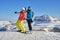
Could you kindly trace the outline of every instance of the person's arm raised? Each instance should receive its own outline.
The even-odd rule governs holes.
[[[13,12],[16,14],[20,14],[20,12]]]

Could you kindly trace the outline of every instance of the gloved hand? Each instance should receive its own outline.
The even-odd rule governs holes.
[[[16,13],[18,12],[13,12]]]
[[[33,20],[31,18],[31,23],[33,23]]]
[[[22,19],[25,20],[26,20],[26,18]]]

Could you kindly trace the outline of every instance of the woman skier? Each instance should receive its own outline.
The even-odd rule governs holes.
[[[23,31],[23,33],[26,33],[26,30],[23,24],[23,20],[27,17],[26,16],[25,8],[21,8],[23,9],[19,12],[15,12],[15,14],[19,14],[19,17],[15,25],[16,25],[16,26],[18,30],[16,31],[20,32]]]

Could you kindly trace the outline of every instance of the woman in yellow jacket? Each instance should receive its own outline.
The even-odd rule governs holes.
[[[23,20],[27,17],[26,16],[25,8],[22,8],[22,11],[18,12],[14,12],[17,14],[19,14],[19,17],[16,23],[16,26],[18,30],[18,32],[23,31],[25,34],[26,32],[26,30],[23,24]]]

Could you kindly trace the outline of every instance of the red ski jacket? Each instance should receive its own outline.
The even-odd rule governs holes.
[[[18,20],[22,21],[23,20],[26,18],[26,13],[23,9],[21,12],[16,12],[19,13],[19,16]]]

